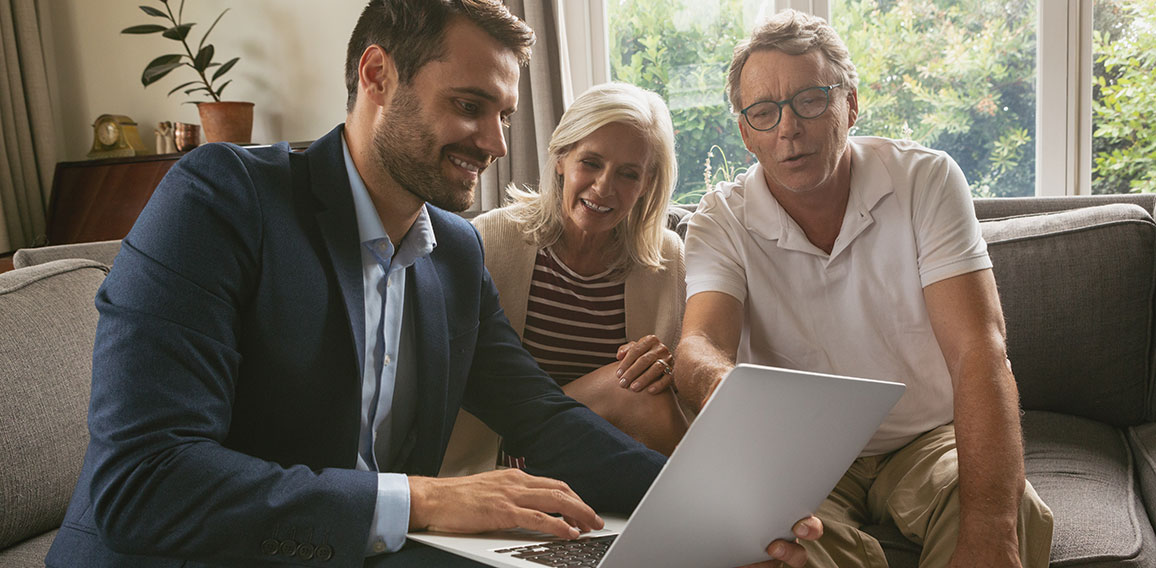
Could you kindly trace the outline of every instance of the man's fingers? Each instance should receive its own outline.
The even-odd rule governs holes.
[[[572,526],[562,518],[552,516],[541,511],[530,509],[518,509],[514,520],[517,526],[523,528],[550,534],[561,538],[570,539],[578,538],[582,532],[577,528]]]
[[[539,490],[524,491],[515,498],[514,504],[519,507],[537,512],[559,514],[568,525],[573,525],[583,532],[602,527],[602,521],[594,511],[576,496],[559,490]]]
[[[812,516],[801,520],[794,525],[792,529],[793,534],[800,539],[807,540],[817,540],[823,535],[823,527],[822,522],[816,517]]]
[[[803,547],[796,543],[792,543],[781,540],[776,540],[769,545],[766,552],[773,558],[786,564],[794,568],[801,568],[806,564],[807,556],[806,552]]]

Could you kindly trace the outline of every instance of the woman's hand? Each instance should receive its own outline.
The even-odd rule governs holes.
[[[649,394],[657,394],[663,392],[672,385],[673,356],[668,348],[654,335],[647,335],[636,341],[632,341],[618,347],[617,358],[620,362],[616,373],[621,387],[640,393],[644,388]]]

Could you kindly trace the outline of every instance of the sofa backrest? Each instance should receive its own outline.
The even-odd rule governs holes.
[[[71,258],[90,259],[111,266],[120,249],[121,239],[104,241],[67,244],[29,248],[23,248],[16,251],[13,257],[14,268],[22,268],[57,260]]]
[[[1156,226],[1150,213],[1137,204],[1115,203],[1069,210],[983,221],[981,227],[988,244],[1007,327],[1009,358],[1019,386],[1022,406],[1030,410],[1046,410],[1082,416],[1122,427],[1151,419],[1153,296],[1156,284]]]
[[[90,389],[92,352],[97,320],[94,297],[107,272],[107,266],[91,260],[71,259],[0,273],[0,410],[0,452],[4,465],[0,469],[0,549],[55,528],[60,525],[79,473],[88,440],[86,420]]]

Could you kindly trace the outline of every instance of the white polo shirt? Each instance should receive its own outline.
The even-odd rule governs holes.
[[[721,291],[743,302],[745,314],[737,361],[751,363],[902,382],[909,388],[863,451],[864,456],[895,451],[920,434],[953,420],[952,381],[929,321],[922,290],[936,281],[991,267],[963,172],[948,155],[910,142],[871,137],[852,137],[848,143],[851,154],[851,192],[841,231],[829,255],[811,243],[802,230],[771,195],[759,165],[707,193],[689,222],[686,244],[687,297],[706,291]]]

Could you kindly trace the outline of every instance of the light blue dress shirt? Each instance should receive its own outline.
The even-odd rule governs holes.
[[[362,262],[365,320],[365,362],[362,372],[362,399],[357,470],[378,471],[389,466],[388,460],[398,451],[400,442],[411,427],[416,405],[416,357],[414,353],[414,330],[406,295],[406,268],[432,251],[436,242],[425,206],[395,252],[365,185],[353,162],[343,136],[342,141],[345,164],[351,188],[358,226]],[[366,551],[367,555],[396,551],[404,545],[411,507],[407,475],[399,473],[379,473],[376,504]]]

